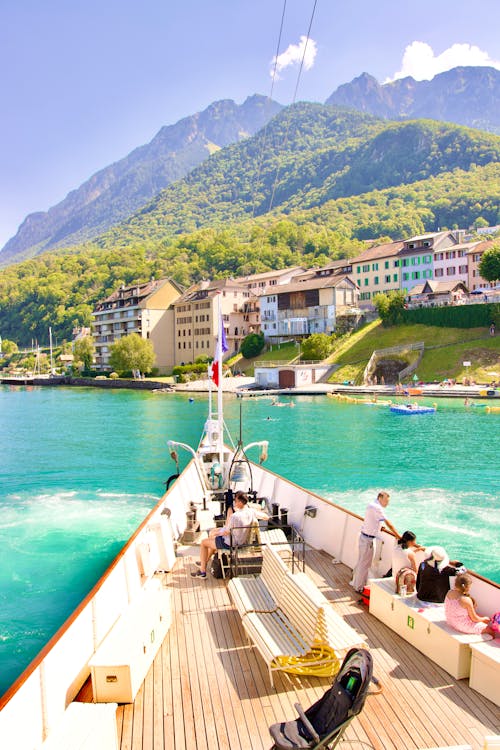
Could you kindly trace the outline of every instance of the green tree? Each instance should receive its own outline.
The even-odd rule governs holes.
[[[399,290],[395,290],[385,294],[378,294],[373,298],[373,302],[382,321],[382,324],[386,327],[399,324],[402,320],[403,312],[405,308],[405,295],[403,291]]]
[[[137,332],[123,337],[113,343],[110,348],[111,349],[109,363],[113,370],[123,372],[136,370],[142,373],[150,372],[155,362],[155,355],[152,343],[148,340],[142,338]]]
[[[308,360],[323,360],[329,355],[332,349],[332,339],[326,333],[316,333],[303,340],[301,347],[302,355],[303,359]]]
[[[75,342],[74,349],[74,356],[73,365],[75,369],[89,371],[91,368],[94,360],[95,350],[93,340],[91,336],[85,336]]]
[[[1,350],[3,355],[8,355],[13,354],[18,352],[18,347],[16,343],[12,341],[7,339],[3,339],[1,343]]]
[[[481,277],[490,282],[496,281],[500,279],[500,245],[495,245],[484,252],[479,266],[479,270]]]
[[[248,359],[258,356],[264,348],[265,342],[263,333],[251,333],[243,339],[240,350],[244,357]]]

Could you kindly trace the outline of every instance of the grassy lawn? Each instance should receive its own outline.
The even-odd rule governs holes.
[[[425,381],[441,380],[447,377],[461,381],[466,375],[478,382],[485,383],[500,378],[500,336],[490,337],[486,328],[461,329],[418,325],[383,328],[379,320],[367,325],[352,335],[340,341],[329,361],[340,365],[330,379],[332,383],[340,383],[346,380],[361,382],[363,371],[374,349],[380,349],[423,341],[426,347],[422,361],[418,368],[418,376]],[[463,361],[471,361],[471,368],[464,368]]]
[[[255,362],[265,362],[269,363],[274,362],[287,363],[295,359],[300,353],[299,345],[293,342],[286,342],[281,344],[274,344],[269,346],[268,350],[263,352],[253,359],[249,360],[243,358],[238,361],[237,367],[247,376],[252,377],[254,374],[254,368]]]

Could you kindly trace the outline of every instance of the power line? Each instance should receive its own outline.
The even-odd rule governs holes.
[[[292,101],[292,105],[295,104],[297,95],[302,72],[308,43],[309,43],[311,30],[317,4],[317,0],[314,0],[313,6],[302,57],[297,77],[296,84]],[[280,169],[280,163],[278,163],[270,201],[268,211],[272,210]],[[282,152],[283,153],[287,145],[290,125],[290,119],[289,117],[285,133]]]
[[[267,136],[268,122],[266,122],[264,130],[263,139],[260,151],[260,158],[258,164],[257,176],[253,183],[252,206],[252,219],[255,215],[256,201],[256,194],[258,186],[260,182],[261,171],[264,157],[264,152]],[[281,19],[275,58],[270,91],[267,102],[271,103],[277,72],[277,67],[285,16],[286,12],[286,6],[287,0],[284,0]]]

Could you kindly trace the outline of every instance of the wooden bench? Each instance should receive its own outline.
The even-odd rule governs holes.
[[[469,685],[475,690],[487,698],[498,706],[500,706],[500,640],[498,638],[487,643],[477,643],[471,644],[471,665]],[[500,738],[498,747],[500,747]]]
[[[230,580],[228,584],[228,590],[235,605],[241,617],[250,612],[272,612],[278,607],[278,603],[287,573],[287,568],[284,562],[270,546],[265,545],[262,550],[262,567],[260,575],[256,577],[237,577]]]
[[[334,676],[339,666],[338,655],[357,645],[365,645],[363,640],[331,607],[329,602],[304,573],[289,573],[277,551],[265,544],[262,551],[263,562],[261,575],[255,579],[233,578],[228,585],[228,590],[241,617],[246,633],[268,665],[270,680],[273,686],[273,671],[279,670],[299,674],[322,676]]]
[[[118,744],[116,715],[117,703],[98,704],[73,702],[69,704],[61,719],[51,731],[41,746],[41,750],[88,750],[118,750]]]
[[[471,663],[471,645],[492,639],[490,635],[476,635],[459,633],[447,624],[444,612],[444,605],[434,604],[428,605],[419,601],[416,596],[402,597],[394,593],[395,584],[392,578],[370,580],[370,613],[386,624],[408,642],[444,669],[456,679],[469,678]]]

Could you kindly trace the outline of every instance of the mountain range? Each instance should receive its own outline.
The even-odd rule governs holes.
[[[161,129],[149,144],[137,148],[121,160],[99,171],[49,211],[30,214],[0,253],[2,266],[52,249],[97,239],[99,244],[126,243],[148,238],[161,239],[176,233],[193,231],[201,226],[262,215],[278,208],[285,211],[310,208],[326,201],[415,182],[456,169],[466,170],[499,161],[498,137],[453,126],[412,120],[422,117],[452,122],[500,133],[500,72],[492,68],[458,68],[421,83],[409,78],[382,85],[366,73],[337,89],[324,105],[303,103],[285,108],[278,103],[257,95],[248,98],[241,106],[229,100],[215,102],[204,111]],[[392,122],[411,119],[412,123]]]
[[[223,100],[213,103],[204,111],[182,119],[172,126],[163,126],[150,143],[137,148],[124,158],[96,173],[78,188],[70,192],[65,199],[47,211],[29,214],[20,226],[16,235],[7,242],[0,254],[1,263],[17,261],[40,253],[47,249],[75,244],[96,236],[128,217],[167,186],[182,177],[212,154],[230,144],[246,138],[261,129],[282,107],[278,103],[255,94],[240,105],[231,100]]]
[[[451,122],[500,134],[500,71],[490,67],[458,67],[437,75],[432,80],[417,81],[411,77],[396,80],[382,85],[368,73],[364,73],[349,83],[342,85],[326,100],[326,104],[346,107],[388,119],[409,119],[424,118]]]

